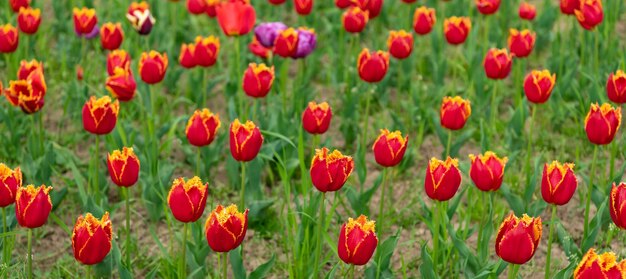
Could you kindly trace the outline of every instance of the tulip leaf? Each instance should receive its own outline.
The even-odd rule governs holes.
[[[275,254],[272,254],[272,256],[269,260],[258,267],[253,271],[250,274],[249,279],[258,279],[265,278],[266,274],[271,270],[274,265],[275,261]]]
[[[521,216],[521,214],[525,213],[523,200],[516,194],[512,192],[510,187],[507,183],[503,183],[500,189],[500,191],[507,201],[510,207],[514,212],[517,216]]]
[[[447,222],[447,227],[448,233],[453,244],[456,249],[461,256],[468,261],[469,272],[471,272],[474,274],[479,270],[480,266],[479,262],[477,258],[470,250],[467,245],[465,241],[459,238],[455,229],[451,222]]]
[[[581,249],[582,251],[586,251],[595,245],[595,240],[603,225],[604,224],[603,219],[607,219],[605,217],[608,201],[608,196],[601,204],[592,220],[590,221],[589,226],[590,229],[589,234],[582,242]]]
[[[421,255],[422,263],[419,268],[421,274],[423,278],[427,278],[431,279],[439,278],[434,269],[434,266],[432,258],[427,249],[427,247],[425,243],[421,248]]]
[[[294,148],[297,149],[297,146],[288,138],[281,134],[273,132],[266,130],[261,130],[261,133],[264,135],[275,137],[280,139],[284,141],[290,145]]]
[[[239,279],[246,279],[246,271],[243,265],[243,260],[241,256],[241,248],[242,250],[241,244],[240,246],[233,250],[232,250],[228,253],[229,255],[232,272],[233,272],[234,278]]]
[[[373,258],[375,263],[372,264],[365,270],[366,278],[394,278],[393,272],[390,268],[390,261],[394,251],[397,245],[398,240],[400,231],[398,230],[395,235],[391,236],[378,245],[376,249],[375,254]]]
[[[580,257],[582,253],[572,237],[563,226],[559,221],[555,224],[557,225],[556,229],[558,240],[564,252],[569,258],[574,257]]]

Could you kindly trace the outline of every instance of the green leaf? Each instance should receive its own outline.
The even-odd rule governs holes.
[[[266,274],[271,270],[274,265],[275,261],[275,254],[272,254],[272,257],[266,262],[258,267],[253,271],[250,274],[249,279],[258,279],[265,278]]]
[[[240,245],[239,247],[229,252],[229,255],[232,271],[235,279],[246,279],[246,271],[243,265],[243,260],[241,256],[241,251],[242,247]]]
[[[420,267],[419,266],[420,273],[422,276],[422,278],[426,278],[433,279],[439,278],[439,277],[435,272],[433,263],[431,255],[429,254],[425,243],[421,248],[421,255],[422,263]]]

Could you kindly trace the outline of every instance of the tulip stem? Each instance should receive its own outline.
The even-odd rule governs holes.
[[[235,66],[234,74],[233,78],[236,83],[237,87],[237,91],[235,92],[239,93],[234,97],[241,99],[236,102],[238,105],[240,118],[242,116],[245,121],[246,117],[244,117],[244,108],[243,103],[245,99],[245,96],[240,96],[241,89],[241,79],[239,78],[241,66],[240,63],[240,43],[239,36],[235,36],[233,37],[233,41],[235,52],[235,63],[234,68]]]
[[[130,188],[126,188],[125,193],[126,191],[126,204],[125,208],[126,226],[126,235],[125,252],[127,268],[131,271],[132,271],[131,262],[131,248],[130,250],[131,242],[130,217],[130,199],[131,193]]]
[[[379,211],[377,223],[378,227],[379,235],[381,238],[384,232],[383,227],[384,229],[384,216],[385,196],[386,188],[387,172],[387,168],[384,168],[382,174],[382,181],[381,185],[382,189],[381,196],[379,203]]]
[[[531,176],[531,171],[530,160],[532,151],[533,133],[533,128],[536,109],[531,105],[530,107],[531,115],[529,121],[529,128],[527,144],[527,151],[525,163],[525,170],[527,183]]]
[[[496,100],[497,102],[497,93],[499,85],[499,81],[495,81],[493,86],[493,90],[491,98],[491,124],[492,129],[497,130],[495,126],[496,125],[497,107]]]
[[[188,232],[188,227],[189,229],[188,223],[184,223],[183,235],[182,250],[181,261],[180,266],[180,270],[179,275],[180,273],[180,278],[186,278],[186,248]]]
[[[241,202],[241,208],[244,209],[245,209],[245,189],[246,183],[245,185],[246,171],[246,167],[245,162],[241,162],[241,194],[240,198]]]
[[[452,130],[448,130],[448,136],[446,150],[446,157],[449,157],[451,155],[451,151],[452,135]]]
[[[7,243],[8,237],[6,234],[8,230],[7,226],[6,217],[6,209],[4,206],[2,209],[2,215],[3,233],[3,235],[4,233],[2,245],[3,243],[3,252],[2,256],[3,258],[3,262],[5,265],[8,264],[8,257],[7,255],[9,250],[7,249],[8,245]]]
[[[520,265],[515,264],[511,264],[509,269],[508,278],[511,279],[516,279],[517,277],[518,272],[520,267]]]
[[[100,136],[96,134],[95,145],[95,153],[94,166],[93,181],[93,185],[92,194],[93,194],[98,197],[97,198],[97,202],[101,201],[100,200],[99,181],[99,162],[100,154],[99,156],[100,144]]]
[[[354,279],[355,277],[355,265],[350,265],[349,274],[350,272],[349,278],[350,278]]]
[[[27,260],[27,277],[28,279],[32,279],[33,278],[32,269],[32,231],[34,230],[29,228],[28,230],[27,237],[27,255],[28,259]]]
[[[595,173],[595,169],[597,154],[598,146],[594,144],[594,150],[592,160],[591,170],[589,176],[589,182],[586,200],[585,205],[584,226],[583,235],[583,239],[586,239],[587,235],[588,235],[589,225],[588,221],[589,219],[590,203],[593,190],[593,181]]]
[[[228,253],[224,252],[223,254],[222,252],[223,257],[222,264],[222,273],[223,279],[228,279]]]
[[[324,205],[325,201],[325,194],[323,191],[322,196],[322,198],[320,202],[319,210],[320,218],[318,221],[318,228],[316,246],[316,255],[314,269],[315,267],[315,274],[316,274],[315,278],[319,278],[319,276],[321,268],[319,268],[319,263],[321,256],[322,245],[321,244],[322,237],[321,237],[325,220],[325,209]]]
[[[196,153],[196,176],[200,177],[201,175],[201,152],[202,150],[199,146]]]
[[[433,240],[433,256],[434,267],[435,271],[437,271],[438,263],[439,241],[440,219],[440,215],[442,215],[438,212],[440,211],[439,201],[435,201],[433,213],[434,217],[434,226],[433,230],[434,232],[432,236]]]
[[[556,205],[552,205],[552,210],[550,222],[549,227],[549,237],[548,244],[546,261],[544,278],[546,279],[550,278],[551,262],[551,248],[552,246],[555,223],[556,212],[557,208]]]

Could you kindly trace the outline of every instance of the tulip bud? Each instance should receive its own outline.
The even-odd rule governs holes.
[[[595,250],[592,247],[584,256],[575,270],[573,276],[574,279],[589,279],[598,278],[617,279],[624,278],[626,271],[626,260],[623,260],[617,263],[617,256],[612,252],[606,252],[600,255],[596,254]]]
[[[31,0],[9,0],[9,3],[13,12],[17,13],[22,8],[29,8]]]
[[[19,106],[25,114],[30,114],[38,112],[44,105],[44,98],[47,90],[47,86],[43,74],[43,68],[34,68],[34,71],[29,73],[27,78],[14,81],[10,81],[10,86],[5,95],[8,101],[14,106]],[[23,73],[21,69],[19,73]]]
[[[123,147],[122,151],[116,150],[107,155],[107,166],[111,179],[117,186],[124,187],[129,187],[134,185],[138,180],[140,168],[140,162],[138,158],[135,154],[132,148]]]
[[[284,58],[291,57],[295,54],[298,44],[298,33],[294,28],[289,28],[280,32],[276,38],[274,45],[274,53],[275,53]]]
[[[309,102],[307,107],[304,111],[302,117],[302,123],[304,130],[311,134],[323,134],[328,130],[332,116],[332,112],[331,108],[327,102],[323,102],[319,104],[315,102]]]
[[[187,5],[187,10],[192,14],[194,15],[198,15],[206,13],[207,8],[208,4],[207,0],[187,0],[186,7]]]
[[[496,254],[503,260],[509,263],[516,264],[523,264],[529,261],[536,251],[542,234],[542,222],[540,217],[536,217],[532,218],[525,214],[520,219],[512,213],[502,222],[497,234],[495,245]]]
[[[16,218],[20,226],[32,229],[40,227],[45,224],[52,209],[52,204],[49,193],[53,188],[43,185],[36,188],[32,184],[25,187],[17,187],[15,211]]]
[[[244,92],[250,97],[259,98],[265,97],[268,94],[272,87],[275,75],[274,70],[274,66],[268,67],[264,64],[250,63],[243,76],[243,80],[242,84]]]
[[[574,165],[570,163],[562,164],[557,161],[554,161],[549,165],[545,163],[543,171],[541,190],[543,199],[549,204],[560,205],[564,205],[568,203],[574,194],[578,184],[577,178],[573,171]]]
[[[149,53],[143,52],[141,58],[139,62],[139,70],[141,78],[145,83],[150,84],[155,84],[161,82],[165,76],[168,65],[168,58],[166,53],[162,54],[156,51],[152,50]]]
[[[82,81],[84,78],[84,71],[81,65],[77,65],[76,68],[76,78],[78,81]]]
[[[479,12],[484,15],[489,15],[495,13],[499,8],[501,1],[499,0],[475,0],[476,5]]]
[[[258,128],[253,122],[248,120],[245,124],[243,124],[237,119],[230,125],[230,148],[231,154],[236,161],[245,162],[253,160],[257,155],[260,150],[264,140]]]
[[[367,219],[365,215],[360,215],[356,220],[349,218],[347,223],[343,224],[339,235],[338,246],[338,255],[345,263],[359,266],[364,265],[370,260],[378,244],[378,239],[375,232],[375,222]]]
[[[431,159],[426,170],[425,187],[425,191],[430,198],[439,201],[446,201],[452,198],[457,191],[461,183],[461,176],[460,171],[458,168],[458,160],[448,157],[444,162],[435,158]]]
[[[114,50],[119,48],[122,43],[124,38],[124,34],[120,23],[104,23],[100,31],[101,44],[104,49],[110,50]]]
[[[592,30],[603,21],[604,14],[603,13],[602,0],[580,0],[580,5],[574,12],[578,21],[583,28],[588,30]]]
[[[260,44],[260,42],[255,38],[254,37],[248,46],[249,51],[256,56],[265,59],[269,58],[269,57],[271,53],[271,49],[267,48]]]
[[[352,157],[343,155],[340,151],[336,150],[329,154],[329,151],[326,147],[321,149],[316,149],[316,153],[312,160],[310,170],[310,174],[313,185],[321,192],[333,192],[341,189],[351,174],[354,168],[354,162]]]
[[[119,68],[126,69],[130,67],[130,59],[131,59],[127,52],[123,50],[114,50],[108,54],[107,59],[107,71],[108,75],[114,75],[115,73],[115,69],[119,67]]]
[[[24,79],[22,80],[28,79],[31,73],[35,72],[35,71],[39,70],[43,73],[44,68],[43,67],[43,63],[42,63],[34,59],[30,61],[22,60],[20,64],[17,75],[18,75],[18,79]]]
[[[516,29],[510,29],[508,40],[508,44],[511,54],[517,57],[521,58],[526,57],[531,53],[533,49],[535,44],[536,34],[533,32],[527,29],[522,30],[521,32]]]
[[[432,29],[436,22],[436,16],[435,9],[422,6],[415,10],[413,20],[413,27],[415,32],[420,35],[425,35],[431,33]]]
[[[607,93],[609,100],[615,103],[622,104],[626,103],[626,74],[622,70],[618,70],[614,73],[611,73],[607,79],[606,88]]]
[[[189,143],[195,146],[199,147],[206,146],[212,143],[221,124],[218,114],[213,114],[210,110],[205,108],[201,110],[196,110],[192,116],[188,120],[185,132]]]
[[[268,22],[266,23],[261,23],[254,29],[255,37],[261,45],[267,48],[273,47],[277,37],[283,30],[287,29],[287,27],[284,23],[280,22]]]
[[[116,99],[114,103],[109,96],[105,96],[98,99],[94,96],[91,96],[89,100],[85,104],[82,111],[83,125],[84,129],[89,132],[98,135],[109,134],[115,127],[119,111],[119,103]]]
[[[298,37],[296,49],[294,53],[292,54],[291,58],[298,59],[307,57],[316,48],[317,38],[316,33],[311,29],[304,28],[300,28],[296,31],[298,32]]]
[[[335,0],[335,4],[337,8],[343,9],[347,8],[353,5],[353,4],[352,0]]]
[[[156,21],[152,15],[147,2],[143,1],[139,3],[135,2],[131,3],[127,12],[126,16],[135,30],[141,35],[148,35],[151,31]]]
[[[511,70],[512,64],[512,58],[506,49],[501,49],[491,48],[487,53],[483,62],[483,64],[486,76],[491,79],[505,79],[509,74]]]
[[[22,173],[19,167],[17,167],[13,170],[12,170],[4,164],[0,163],[0,207],[4,208],[14,203],[16,199],[16,193],[18,188],[22,187]],[[1,89],[1,83],[0,85],[0,91]]]
[[[575,10],[580,7],[580,0],[560,0],[560,9],[563,14],[568,15],[573,15],[575,14]]]
[[[363,10],[367,10],[369,14],[369,18],[372,19],[376,17],[380,14],[382,8],[383,2],[383,0],[351,0],[350,6],[351,5],[357,6]]]
[[[230,36],[240,36],[249,33],[253,28],[256,21],[256,13],[254,7],[245,1],[226,1],[228,2],[223,2],[217,5],[216,8],[218,22],[225,35]]]
[[[97,36],[99,30],[98,29],[97,24],[98,20],[94,9],[89,9],[85,7],[80,9],[76,8],[73,9],[73,13],[74,29],[76,34],[81,37],[85,37],[89,39]]]
[[[529,74],[527,75],[524,81],[524,92],[529,101],[533,103],[540,104],[545,103],[549,98],[555,85],[556,79],[556,74],[552,74],[547,70],[534,70]]]
[[[446,96],[443,100],[440,110],[440,122],[442,126],[448,129],[453,130],[457,130],[462,129],[467,121],[471,114],[471,108],[470,101],[464,99],[459,96],[451,97]]]
[[[585,130],[588,138],[591,143],[599,145],[605,145],[611,143],[620,126],[622,117],[621,112],[621,107],[613,108],[610,104],[606,103],[600,106],[596,103],[591,105],[590,110],[585,119]]]
[[[609,199],[610,216],[616,226],[622,229],[626,229],[626,183],[622,182],[619,185],[613,184],[610,192]]]
[[[409,33],[403,30],[398,31],[390,31],[389,38],[388,36],[387,44],[389,52],[394,58],[399,59],[404,59],[408,57],[411,53],[413,49],[413,36]]]
[[[233,204],[225,208],[222,205],[218,205],[211,213],[205,224],[205,234],[209,245],[212,251],[226,253],[238,247],[244,239],[247,231],[248,221],[248,209],[245,210],[244,213],[240,213],[236,205]]]
[[[448,43],[454,45],[458,45],[464,43],[468,36],[471,29],[471,23],[470,18],[466,17],[458,17],[455,16],[445,19],[444,24],[444,34]]]
[[[507,157],[499,158],[494,152],[488,151],[483,154],[476,156],[472,154],[468,155],[471,161],[470,172],[470,176],[473,182],[478,189],[485,192],[492,191],[496,191],[501,187],[505,168],[508,159]]]
[[[116,67],[114,74],[107,77],[106,84],[106,88],[114,97],[123,102],[132,100],[135,95],[136,91],[136,82],[133,75],[132,71],[128,68],[124,68]]]
[[[313,0],[294,0],[294,4],[296,12],[300,15],[308,15],[311,13],[313,5]]]
[[[203,184],[199,177],[195,176],[187,181],[182,177],[175,180],[172,185],[167,198],[168,204],[173,215],[178,221],[186,223],[197,221],[202,215],[204,211],[208,194],[208,183]]]
[[[275,5],[280,5],[286,2],[286,0],[268,0],[269,3]]]
[[[216,12],[217,6],[220,2],[220,0],[208,0],[206,8],[206,14],[211,18],[215,18],[217,15],[217,10]]]
[[[350,33],[359,33],[363,31],[368,22],[369,18],[368,12],[361,9],[357,6],[353,6],[348,9],[343,13],[342,18],[342,24],[345,30]]]
[[[84,217],[82,215],[78,217],[72,233],[72,247],[75,259],[86,265],[93,265],[102,262],[109,253],[111,249],[112,233],[112,225],[109,217],[109,213],[106,211],[100,220],[93,216],[91,213],[87,213]]]
[[[181,47],[181,51],[179,57],[179,62],[182,67],[188,69],[193,68],[197,66],[196,62],[195,53],[195,45],[193,44],[182,44]]]
[[[366,48],[361,51],[358,57],[357,62],[357,67],[359,75],[362,80],[367,82],[372,83],[380,82],[385,76],[387,72],[389,65],[389,53],[382,51],[371,51]]]
[[[198,36],[195,40],[195,50],[194,52],[196,64],[203,67],[208,67],[212,66],[216,63],[218,56],[220,48],[220,42],[218,37],[210,36],[205,38]]]
[[[26,34],[35,34],[37,31],[41,22],[41,9],[33,9],[29,7],[27,8],[20,8],[18,18],[18,26],[21,31]]]
[[[4,25],[0,25],[0,53],[12,53],[17,49],[19,41],[19,33],[17,28],[10,24],[6,24]]]
[[[408,136],[403,138],[400,131],[391,132],[386,129],[382,129],[380,134],[376,140],[374,144],[372,149],[374,153],[375,159],[378,164],[384,167],[392,167],[398,165],[401,161],[405,153],[407,146],[408,140]]]
[[[536,16],[536,6],[527,2],[522,2],[519,7],[519,9],[518,13],[520,18],[526,20],[533,21]]]

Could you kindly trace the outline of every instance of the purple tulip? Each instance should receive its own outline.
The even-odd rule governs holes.
[[[255,27],[254,31],[256,37],[260,44],[267,48],[273,47],[275,40],[279,33],[288,28],[285,24],[281,22],[268,22],[266,23],[262,23]]]
[[[292,58],[296,59],[305,57],[309,55],[316,47],[316,43],[317,41],[315,32],[312,30],[301,28],[298,31],[298,42],[296,51]]]
[[[76,30],[75,29],[75,34],[79,37],[84,37],[87,39],[92,39],[98,37],[100,30],[97,24],[96,24],[90,33],[81,34]]]

